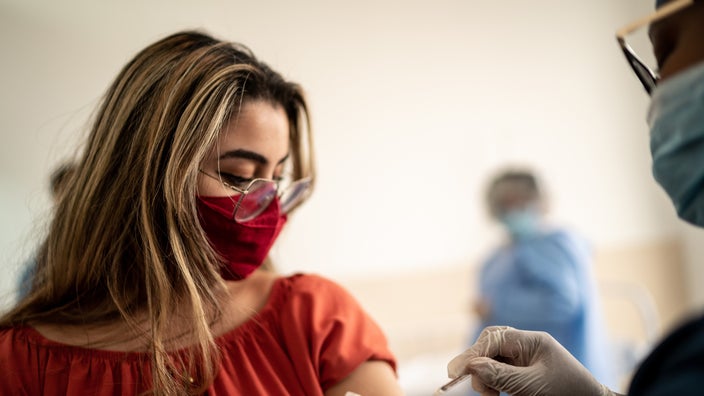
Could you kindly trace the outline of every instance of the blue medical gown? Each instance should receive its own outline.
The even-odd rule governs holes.
[[[600,312],[601,308],[593,278],[591,252],[585,241],[567,230],[550,230],[536,236],[519,239],[494,251],[483,265],[480,274],[480,295],[490,306],[490,316],[479,325],[474,341],[484,327],[492,325],[505,325],[526,330],[539,330],[548,332],[568,350],[601,382],[610,387],[616,386],[607,336]]]

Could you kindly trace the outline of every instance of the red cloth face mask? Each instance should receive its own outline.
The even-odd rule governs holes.
[[[239,195],[234,196],[216,197],[197,196],[197,202],[200,222],[214,250],[223,258],[224,262],[220,272],[223,278],[227,280],[238,280],[246,278],[262,264],[284,225],[287,217],[281,213],[278,199],[274,199],[265,210],[257,217],[244,223],[238,223],[232,217]]]

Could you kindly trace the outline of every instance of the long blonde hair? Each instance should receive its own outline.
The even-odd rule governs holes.
[[[285,80],[241,45],[221,41],[200,32],[181,32],[162,39],[141,51],[124,67],[108,90],[99,107],[84,150],[57,206],[46,238],[37,257],[37,270],[30,293],[0,319],[0,326],[6,327],[37,323],[81,325],[124,323],[145,338],[151,358],[151,385],[155,394],[200,393],[213,381],[217,368],[218,354],[209,323],[220,313],[219,294],[225,288],[218,272],[217,255],[211,248],[199,223],[196,206],[197,182],[199,165],[212,148],[225,124],[247,100],[266,100],[283,107],[289,119],[293,177],[314,177],[313,158],[308,109],[300,86]],[[167,349],[167,330],[175,312],[198,342],[190,347],[186,358],[175,358]],[[197,384],[190,384],[188,378],[196,374]]]

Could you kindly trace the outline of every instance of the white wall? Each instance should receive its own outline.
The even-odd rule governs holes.
[[[87,115],[120,67],[142,47],[167,34],[183,28],[203,28],[215,35],[248,44],[260,57],[307,89],[313,111],[320,173],[317,193],[292,221],[275,253],[283,270],[316,271],[336,278],[376,276],[474,261],[496,237],[485,216],[481,196],[487,173],[508,160],[536,166],[550,185],[554,216],[583,230],[596,246],[613,246],[671,237],[679,232],[669,203],[650,177],[646,117],[647,98],[627,66],[614,39],[615,29],[650,10],[653,2],[637,0],[377,1],[340,2],[319,0],[301,1],[77,1],[0,0],[0,88],[0,272],[0,295],[9,296],[21,261],[30,255],[48,206],[46,186],[49,170],[76,147]]]

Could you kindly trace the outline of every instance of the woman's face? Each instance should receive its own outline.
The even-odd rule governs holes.
[[[251,180],[257,178],[276,179],[282,176],[285,162],[289,154],[289,125],[284,109],[267,101],[255,100],[243,104],[238,116],[231,119],[225,127],[212,151],[203,162],[200,167],[203,172],[220,178],[226,183],[241,188],[246,188]],[[236,193],[217,180],[200,173],[198,184],[198,194],[204,196],[229,196]]]

